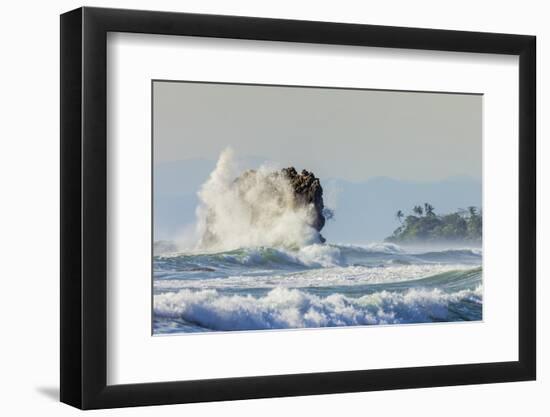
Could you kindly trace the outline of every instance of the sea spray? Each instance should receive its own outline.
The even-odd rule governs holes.
[[[321,242],[323,238],[315,227],[316,213],[314,204],[306,204],[299,201],[290,181],[284,173],[262,165],[258,170],[239,173],[235,161],[234,152],[229,148],[222,152],[215,168],[198,193],[199,203],[197,210],[197,230],[200,237],[196,249],[204,251],[219,251],[247,247],[275,247],[298,248],[308,245]]]

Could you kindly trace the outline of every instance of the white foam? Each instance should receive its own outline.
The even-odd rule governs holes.
[[[449,294],[439,290],[413,289],[403,293],[381,292],[356,298],[347,297],[341,294],[334,294],[324,298],[295,289],[275,288],[264,296],[257,298],[251,296],[231,295],[224,295],[215,290],[192,291],[187,289],[174,293],[157,294],[154,298],[155,314],[161,317],[181,318],[185,320],[213,330],[240,330],[362,325],[406,323],[415,323],[448,319],[448,304],[466,299],[474,303],[481,304],[481,286],[473,290],[465,290]]]
[[[200,203],[197,209],[197,229],[199,238],[198,249],[212,251],[225,251],[239,248],[264,246],[275,247],[300,247],[320,241],[320,235],[312,226],[313,206],[296,206],[292,187],[287,178],[268,166],[261,166],[254,175],[242,176],[236,165],[233,150],[227,149],[221,153],[215,169],[198,193]]]
[[[192,289],[225,288],[269,288],[282,287],[289,288],[347,286],[400,282],[419,279],[451,271],[461,271],[471,269],[473,265],[453,264],[426,264],[422,265],[397,265],[374,267],[354,266],[317,269],[291,273],[279,273],[269,270],[252,275],[237,275],[220,278],[182,279],[170,279],[154,280],[154,289],[175,290],[186,288]]]

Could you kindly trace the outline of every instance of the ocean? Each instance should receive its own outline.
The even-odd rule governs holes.
[[[480,249],[411,250],[387,243],[360,245],[325,244],[315,243],[293,249],[261,246],[218,252],[197,251],[156,254],[153,259],[153,334],[162,334],[353,326],[388,325],[482,320],[482,253]]]

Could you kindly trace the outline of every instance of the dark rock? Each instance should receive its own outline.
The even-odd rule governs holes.
[[[293,166],[274,172],[267,176],[262,176],[264,191],[270,194],[270,197],[278,198],[282,205],[289,203],[284,195],[280,194],[282,190],[279,182],[282,177],[290,184],[294,193],[294,198],[293,207],[312,207],[311,227],[320,232],[325,224],[326,218],[325,213],[331,212],[324,207],[323,196],[323,190],[319,179],[311,172],[304,170],[299,174]],[[246,170],[233,181],[236,186],[236,190],[244,196],[249,188],[256,186],[257,176],[257,171],[253,170]],[[207,227],[201,239],[201,244],[207,246],[214,244],[219,241],[219,237],[215,235],[209,225],[215,222],[214,213],[208,212],[206,222]],[[257,218],[261,218],[263,207],[261,202],[253,202],[247,201],[249,208],[250,221],[253,224]],[[323,243],[327,240],[319,233],[319,240]]]
[[[324,213],[323,190],[319,179],[311,172],[304,170],[299,174],[294,167],[282,168],[282,172],[289,181],[293,188],[298,205],[307,205],[312,204],[315,212],[312,225],[316,230],[320,232],[324,226],[326,221]],[[321,235],[320,236],[321,242],[326,242],[325,238]]]

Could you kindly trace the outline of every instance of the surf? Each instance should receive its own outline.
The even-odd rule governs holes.
[[[275,288],[256,296],[249,294],[232,294],[213,289],[195,291],[188,289],[155,295],[155,317],[167,319],[181,319],[203,329],[219,331],[297,328],[311,328],[344,326],[421,323],[451,321],[468,321],[481,319],[482,287],[479,285],[472,289],[466,289],[454,292],[446,292],[438,288],[411,288],[404,291],[379,291],[357,297],[340,293],[324,296],[299,289]]]
[[[475,250],[441,250],[436,263],[432,252],[410,253],[396,246],[382,249],[377,245],[340,245],[314,244],[298,250],[267,248],[247,248],[211,254],[158,257],[155,268],[154,299],[155,333],[171,332],[175,326],[185,332],[218,331],[234,331],[293,328],[310,328],[361,325],[424,323],[444,321],[472,321],[482,319],[482,278],[481,253]]]

